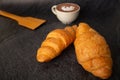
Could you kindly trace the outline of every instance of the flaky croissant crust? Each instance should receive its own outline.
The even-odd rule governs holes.
[[[54,30],[49,33],[48,34],[46,38],[42,43],[40,47],[37,52],[37,61],[40,62],[47,62],[53,59],[59,55],[60,55],[61,52],[73,42],[75,38],[76,30],[77,26],[75,25],[71,26],[73,27],[69,26],[68,26],[63,29],[56,29]]]
[[[75,47],[76,55],[79,65],[80,63],[83,67],[83,68],[89,72],[90,72],[94,75],[103,79],[107,79],[109,76],[110,78],[110,76],[112,72],[112,62],[111,53],[109,47],[104,38],[105,37],[103,37],[97,32],[88,25],[89,24],[84,23],[80,23],[76,31],[76,38],[74,43]]]

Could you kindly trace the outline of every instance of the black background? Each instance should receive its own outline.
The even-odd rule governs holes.
[[[45,19],[48,21],[46,23],[35,30],[33,31],[25,28],[17,24],[17,22],[8,18],[1,16],[0,17],[0,80],[99,80],[101,79],[97,78],[83,69],[77,62],[75,55],[75,52],[73,44],[72,44],[66,49],[62,52],[62,54],[50,62],[46,63],[38,63],[36,60],[36,52],[42,42],[45,38],[48,33],[53,30],[59,28],[63,28],[67,25],[65,25],[58,21],[56,17],[51,11],[51,7],[56,4],[58,4],[64,2],[73,2],[78,4],[82,7],[81,8],[80,14],[77,20],[71,24],[69,25],[78,24],[80,23],[78,22],[84,22],[88,23],[91,27],[98,31],[100,34],[104,36],[111,49],[113,61],[113,72],[111,76],[108,80],[120,80],[120,0],[53,0],[4,0],[0,0],[0,9],[3,10],[19,15],[24,16],[30,16]]]

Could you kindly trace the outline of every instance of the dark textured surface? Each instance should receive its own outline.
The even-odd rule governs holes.
[[[66,26],[60,22],[56,19],[55,15],[52,14],[51,10],[50,10],[52,5],[64,2],[74,2],[80,5],[81,6],[81,10],[80,15],[76,21],[72,24],[77,24],[80,22],[84,22],[88,23],[102,35],[104,36],[110,47],[112,54],[113,62],[113,71],[112,76],[107,80],[120,80],[120,50],[120,0],[54,0],[54,2],[51,0],[0,0],[0,9],[16,14],[23,16],[31,16],[39,18],[47,19],[47,23],[46,23],[37,29],[33,31],[27,29],[20,26],[13,20],[0,16],[0,80],[99,80],[101,79],[95,77],[91,74],[87,72],[78,64],[75,56],[75,52],[73,44],[71,44],[68,48],[63,51],[61,55],[50,62],[46,63],[38,63],[36,60],[36,51],[39,47],[41,43],[45,38],[48,32],[49,32],[54,29],[59,28],[63,28]]]

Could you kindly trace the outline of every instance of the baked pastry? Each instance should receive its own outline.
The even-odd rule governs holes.
[[[60,53],[74,41],[75,37],[75,35],[76,31],[75,31],[77,27],[76,25],[71,26],[73,27],[69,26],[65,27],[65,29],[57,29],[52,31],[48,34],[46,38],[42,43],[40,48],[38,49],[37,54],[37,61],[40,62],[47,62],[53,59],[59,55],[60,55]]]
[[[101,36],[98,32],[91,28],[88,24],[84,23],[80,23],[76,31],[76,38],[74,42],[75,49],[76,53],[77,60],[79,64],[81,64],[83,68],[87,71],[91,73],[97,77],[102,78],[100,79],[105,79],[109,78],[112,72],[112,61],[111,54],[108,44],[107,45],[106,41],[103,36]]]

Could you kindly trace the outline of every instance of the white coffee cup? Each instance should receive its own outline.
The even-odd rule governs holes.
[[[62,23],[67,24],[69,24],[76,20],[77,16],[78,17],[80,9],[80,6],[74,3],[63,3],[56,5],[52,6],[51,11],[52,9],[52,11]]]

